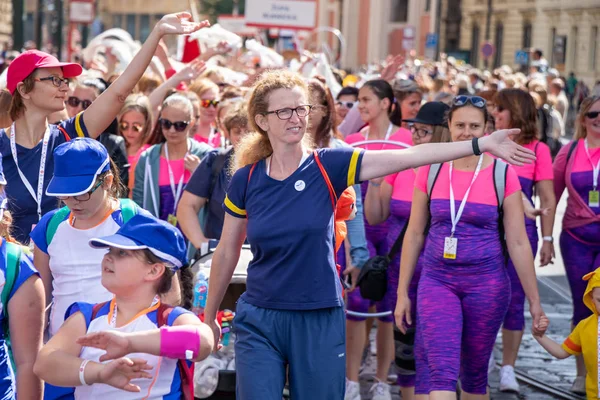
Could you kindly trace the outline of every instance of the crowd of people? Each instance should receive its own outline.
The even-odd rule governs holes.
[[[123,66],[109,45],[83,65],[60,62],[52,55],[32,49],[13,56],[5,73],[6,89],[0,93],[0,186],[3,196],[0,216],[3,330],[0,351],[0,398],[53,399],[78,398],[191,398],[190,366],[218,350],[221,330],[217,315],[245,242],[254,254],[247,273],[246,292],[238,299],[234,322],[237,395],[239,399],[280,399],[287,384],[293,399],[361,399],[359,377],[372,326],[376,324],[376,380],[370,391],[372,400],[391,400],[391,383],[399,384],[403,399],[452,399],[459,384],[464,399],[489,399],[488,376],[497,335],[501,332],[503,353],[500,390],[519,392],[514,369],[525,328],[525,298],[533,321],[531,329],[538,342],[556,357],[579,356],[572,391],[598,397],[595,349],[587,336],[595,335],[600,263],[600,97],[588,94],[572,74],[566,79],[539,61],[526,74],[506,67],[482,72],[443,55],[439,63],[397,56],[361,72],[341,71],[309,52],[280,66],[260,67],[261,57],[242,58],[226,43],[218,43],[187,64],[173,59],[162,37],[208,29],[208,22],[190,22],[188,13],[164,15],[128,64]],[[543,267],[553,262],[558,240],[573,297],[573,333],[561,347],[544,335],[548,325],[538,294],[534,259]],[[192,263],[211,238],[219,241],[211,263],[207,304],[201,317],[192,313],[193,284]],[[377,257],[387,258],[383,289],[376,300],[368,276]],[[552,237],[557,203],[567,188],[568,200],[560,238]],[[569,115],[574,115],[574,139],[566,145]],[[399,360],[398,348],[410,348],[408,360]],[[397,374],[390,383],[390,366],[397,364]]]

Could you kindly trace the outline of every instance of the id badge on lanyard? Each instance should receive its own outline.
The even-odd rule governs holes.
[[[173,172],[171,167],[170,162],[168,151],[168,145],[166,142],[164,146],[165,150],[165,157],[167,161],[168,172],[170,184],[171,189],[174,197],[174,201],[173,212],[169,214],[166,221],[174,226],[178,225],[177,224],[177,220],[176,213],[178,202],[181,196],[182,192],[185,170],[183,171],[177,186],[176,188],[175,184],[175,180]],[[189,145],[188,150],[189,152]]]
[[[596,165],[594,165],[591,157],[589,152],[587,138],[584,141],[584,149],[589,161],[592,166],[593,174],[593,183],[592,181],[593,190],[589,191],[588,196],[588,203],[589,207],[600,207],[600,193],[598,190],[598,181],[600,173],[600,159]]]
[[[479,160],[470,184],[466,191],[457,212],[455,207],[454,194],[452,184],[452,180],[453,162],[450,162],[449,167],[449,191],[450,213],[452,226],[451,230],[451,234],[449,237],[445,237],[444,244],[443,259],[456,259],[457,255],[458,240],[454,236],[455,231],[463,212],[471,189],[480,171],[483,160],[483,155],[479,155]]]
[[[18,173],[23,184],[26,188],[37,205],[38,222],[42,216],[42,211],[41,207],[42,203],[46,161],[50,135],[50,127],[48,124],[43,138],[37,187],[37,194],[34,190],[31,184],[19,167],[15,136],[15,124],[13,123],[10,129],[10,143],[11,153]]]

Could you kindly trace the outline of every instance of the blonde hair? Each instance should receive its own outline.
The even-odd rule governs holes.
[[[592,96],[585,98],[582,102],[580,106],[580,111],[577,117],[576,122],[576,130],[574,140],[583,139],[587,138],[587,131],[584,122],[586,117],[585,115],[595,103],[600,101],[600,96]]]
[[[144,119],[144,128],[142,132],[143,144],[145,144],[151,132],[153,121],[152,108],[148,97],[140,94],[135,94],[127,97],[125,102],[119,113],[117,118],[120,123],[122,117],[127,113],[131,111],[136,111],[143,115]],[[128,146],[127,141],[125,146]]]
[[[210,90],[215,90],[218,96],[219,91],[219,87],[212,81],[208,79],[198,79],[192,83],[189,87],[189,91],[191,91],[197,94],[200,99],[203,94]]]
[[[278,89],[287,89],[291,90],[297,87],[306,93],[306,97],[308,100],[308,87],[306,83],[300,75],[287,71],[281,70],[265,72],[256,82],[253,86],[247,108],[248,120],[250,127],[253,131],[242,138],[236,150],[236,163],[231,167],[235,170],[250,164],[253,164],[271,155],[273,151],[267,132],[261,129],[256,122],[256,116],[261,115],[265,115],[269,110],[269,98],[272,92]],[[310,142],[310,135],[304,134],[304,141]],[[306,147],[312,148],[312,144]]]

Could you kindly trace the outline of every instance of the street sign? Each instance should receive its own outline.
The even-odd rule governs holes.
[[[525,51],[521,50],[517,50],[515,53],[515,61],[514,59],[515,64],[520,65],[527,65],[528,63],[528,53]]]
[[[488,42],[485,42],[481,47],[481,53],[484,58],[489,58],[493,55],[494,51],[494,45]]]
[[[435,33],[428,33],[426,37],[426,42],[425,47],[427,48],[431,48],[435,49],[437,47],[438,39],[438,35]]]
[[[316,0],[304,0],[300,1],[292,0],[246,0],[245,14],[247,26],[251,26],[265,28],[275,28],[301,30],[311,30],[315,28],[316,22],[317,5]]]
[[[94,0],[71,0],[69,4],[69,23],[81,23],[88,24],[93,22],[95,18]]]

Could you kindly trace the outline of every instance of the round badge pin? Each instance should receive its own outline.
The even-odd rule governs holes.
[[[297,191],[299,192],[304,190],[306,186],[305,182],[303,180],[299,180],[297,181],[296,181],[294,186]]]

